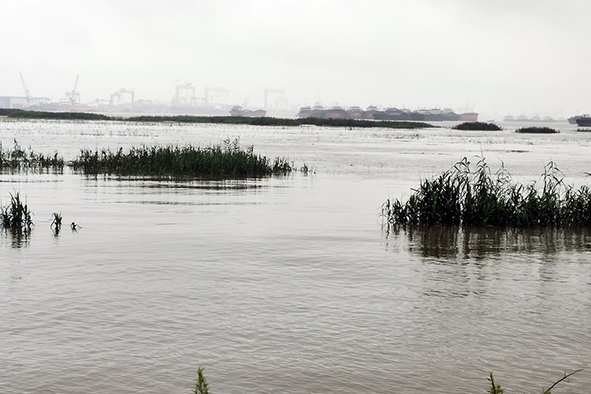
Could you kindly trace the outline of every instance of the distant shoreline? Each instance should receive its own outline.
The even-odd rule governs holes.
[[[326,118],[301,118],[295,119],[267,117],[214,116],[192,116],[186,115],[164,116],[156,116],[114,117],[98,113],[74,112],[57,112],[31,111],[16,109],[0,109],[0,116],[19,119],[47,119],[70,120],[93,120],[139,122],[154,122],[203,123],[226,124],[242,124],[260,126],[292,126],[311,125],[331,127],[385,128],[402,129],[432,128],[436,126],[427,123],[411,121],[379,121],[352,119]]]

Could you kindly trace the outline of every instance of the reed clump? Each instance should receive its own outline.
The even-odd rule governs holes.
[[[493,226],[521,228],[536,227],[591,227],[591,188],[583,186],[578,189],[564,183],[564,177],[554,162],[548,163],[541,178],[541,186],[534,183],[527,185],[512,182],[510,174],[503,166],[493,175],[484,159],[480,159],[474,169],[465,157],[449,170],[434,178],[423,180],[406,202],[388,199],[382,206],[382,215],[391,226],[420,225],[471,226]]]
[[[499,131],[503,129],[497,125],[493,123],[479,122],[465,122],[452,127],[452,129],[461,130],[470,130],[493,131]]]
[[[10,203],[5,206],[0,207],[0,223],[4,229],[20,232],[29,232],[33,224],[32,215],[26,203],[24,203],[21,199],[18,192],[14,195],[10,194],[11,198]]]
[[[525,133],[544,134],[548,134],[559,133],[559,130],[554,129],[549,127],[525,127],[523,128],[519,128],[515,131],[518,133]]]
[[[238,139],[232,141],[228,139],[221,144],[203,148],[191,146],[182,147],[177,145],[161,146],[142,146],[138,148],[131,148],[128,152],[124,152],[122,148],[116,151],[104,149],[100,151],[82,150],[78,158],[68,164],[75,170],[79,170],[86,174],[111,174],[127,176],[177,176],[234,178],[247,177],[257,177],[278,174],[284,175],[294,170],[293,166],[285,159],[277,158],[273,161],[263,156],[255,154],[252,146],[245,149],[240,148]]]
[[[23,149],[15,139],[12,149],[4,149],[0,141],[0,170],[7,169],[17,170],[34,169],[48,169],[63,170],[64,164],[63,158],[59,156],[57,152],[52,155],[47,156],[37,152],[33,151],[31,147],[27,149]]]

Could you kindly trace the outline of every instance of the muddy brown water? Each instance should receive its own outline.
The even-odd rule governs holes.
[[[232,181],[162,181],[73,174],[67,168],[63,174],[1,173],[0,194],[3,205],[16,190],[26,199],[36,223],[29,237],[0,233],[0,393],[189,393],[199,367],[204,367],[212,393],[393,393],[476,393],[488,390],[487,374],[493,371],[498,382],[512,392],[540,392],[568,371],[585,368],[556,389],[556,393],[584,393],[591,383],[591,233],[584,231],[417,228],[398,232],[384,232],[379,216],[381,204],[388,198],[405,198],[421,179],[445,171],[463,157],[485,156],[493,169],[503,163],[518,182],[536,181],[552,159],[572,184],[589,184],[585,172],[591,171],[591,135],[564,124],[557,135],[517,135],[511,127],[501,132],[461,132],[448,129],[402,130],[302,127],[270,128],[244,126],[42,121],[0,120],[0,138],[5,149],[15,140],[47,155],[56,151],[71,160],[81,148],[124,147],[170,143],[208,145],[235,138],[267,157],[288,157],[297,166],[308,165],[315,174]],[[60,211],[66,224],[57,236],[50,229],[51,213]],[[75,233],[66,225],[73,221],[81,226]]]

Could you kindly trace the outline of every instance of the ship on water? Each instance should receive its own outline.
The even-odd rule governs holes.
[[[347,109],[337,106],[327,108],[317,105],[313,107],[306,106],[301,107],[297,117],[337,118],[352,119],[394,120],[401,121],[478,121],[478,113],[472,112],[468,112],[459,114],[448,108],[442,109],[435,108],[431,109],[425,109],[411,110],[404,108],[398,108],[392,107],[381,110],[374,106],[371,106],[364,110],[357,106],[352,106]]]
[[[587,114],[586,115],[578,116],[576,118],[576,123],[578,126],[589,127],[591,126],[591,116]]]
[[[528,117],[524,115],[520,115],[516,117],[515,117],[511,115],[508,115],[503,118],[504,123],[505,122],[544,122],[548,123],[557,122],[557,120],[549,116],[546,116],[542,118],[540,116],[536,115],[532,117]]]
[[[571,124],[578,124],[578,120],[584,118],[590,118],[591,116],[588,114],[584,114],[582,115],[578,115],[570,117],[567,119],[570,125]]]
[[[234,106],[230,111],[231,116],[253,117],[263,117],[266,115],[266,111],[262,109],[252,110],[244,108],[241,106]]]

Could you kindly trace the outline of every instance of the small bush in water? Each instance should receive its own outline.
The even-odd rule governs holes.
[[[499,126],[493,123],[477,122],[464,122],[453,127],[453,129],[460,130],[478,130],[493,131],[497,131],[502,130]]]
[[[515,131],[518,133],[527,133],[546,134],[559,133],[559,131],[555,129],[548,127],[527,127],[523,128],[520,128]]]

